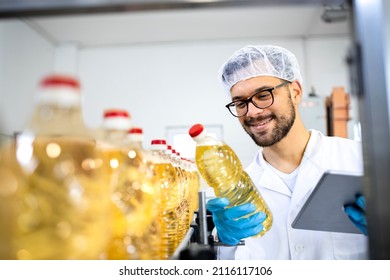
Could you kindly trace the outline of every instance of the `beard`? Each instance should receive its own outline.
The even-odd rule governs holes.
[[[245,119],[242,125],[244,129],[256,144],[261,147],[268,147],[273,145],[283,139],[288,133],[292,127],[296,119],[296,115],[294,106],[290,96],[288,104],[288,108],[285,115],[280,115],[278,116],[273,113],[268,115],[255,118],[249,118]],[[260,132],[255,134],[250,130],[250,126],[254,123],[258,123],[270,118],[270,116],[274,122],[275,121],[276,125],[270,133],[267,131]]]

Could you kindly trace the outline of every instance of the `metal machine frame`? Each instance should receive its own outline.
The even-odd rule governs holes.
[[[388,102],[390,94],[387,90],[386,72],[386,55],[384,29],[384,19],[383,0],[356,0],[351,3],[353,39],[353,45],[349,61],[351,69],[351,82],[353,94],[357,95],[359,102],[359,112],[362,128],[362,139],[365,177],[364,190],[367,200],[367,213],[369,244],[369,253],[370,259],[390,259],[390,216],[390,205],[388,201],[390,197],[390,139],[389,106]]]

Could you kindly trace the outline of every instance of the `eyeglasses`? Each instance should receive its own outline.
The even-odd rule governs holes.
[[[248,111],[248,105],[250,101],[256,108],[263,109],[270,107],[274,102],[273,90],[274,90],[292,82],[286,81],[272,88],[262,90],[257,92],[247,99],[243,100],[237,100],[233,101],[225,106],[233,116],[237,117],[241,117],[246,115]]]

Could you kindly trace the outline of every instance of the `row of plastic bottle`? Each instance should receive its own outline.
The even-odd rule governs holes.
[[[113,241],[109,248],[108,259],[120,259],[128,257],[128,252],[123,252],[123,240],[125,240],[125,248],[134,252],[130,255],[132,259],[166,259],[171,257],[184,237],[192,222],[194,213],[198,207],[198,197],[197,193],[200,187],[199,176],[194,162],[184,158],[162,139],[155,139],[150,142],[150,151],[143,148],[142,128],[136,127],[130,128],[130,114],[125,110],[112,109],[104,111],[104,121],[100,137],[101,141],[99,146],[108,157],[110,166],[113,170],[120,169],[112,175],[111,185],[116,186],[112,196],[114,203],[115,210],[119,215],[113,219],[119,222],[115,228]],[[121,212],[130,213],[125,222],[121,222],[120,216]],[[125,224],[131,224],[130,230],[125,228]]]
[[[198,173],[194,162],[182,158],[161,139],[153,139],[149,150],[144,149],[138,133],[128,131],[129,117],[125,111],[116,110],[106,111],[104,117],[104,129],[97,134],[86,127],[82,119],[80,84],[75,78],[63,76],[49,76],[42,81],[30,123],[26,129],[16,137],[2,141],[0,152],[0,259],[170,259],[189,229],[197,205],[200,182]]]

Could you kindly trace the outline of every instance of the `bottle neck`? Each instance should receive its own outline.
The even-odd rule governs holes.
[[[153,150],[153,146],[151,150],[152,155],[155,159],[156,162],[161,163],[170,163],[172,166],[172,164],[168,156],[164,150],[154,149]]]
[[[125,131],[127,130],[113,129],[106,128],[104,132],[104,137],[103,135],[104,140],[110,143],[121,147],[124,146],[127,132]]]
[[[133,147],[140,149],[144,150],[143,149],[143,147],[142,142],[136,141],[128,141],[128,144],[132,146]]]
[[[125,143],[130,146],[143,150],[144,150],[143,146],[143,142],[142,135],[135,135],[127,134],[125,137]]]
[[[217,138],[207,134],[203,134],[193,139],[195,140],[197,145],[200,146],[218,145],[223,145],[224,143],[223,141]]]
[[[32,118],[28,126],[28,130],[32,131],[35,135],[54,135],[83,136],[91,137],[92,135],[91,131],[85,126],[80,105],[64,106],[60,104],[50,103],[38,103],[33,111]]]

